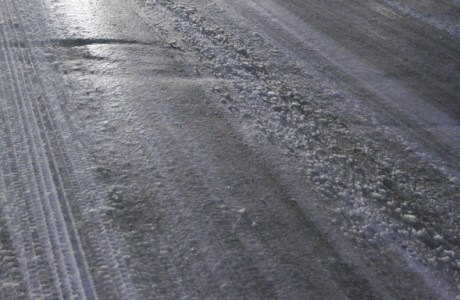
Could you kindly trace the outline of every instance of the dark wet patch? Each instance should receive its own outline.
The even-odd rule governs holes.
[[[72,39],[54,39],[50,41],[52,45],[63,47],[79,47],[91,45],[119,45],[128,44],[149,45],[149,43],[139,41],[135,40],[122,39],[102,38],[74,38]]]

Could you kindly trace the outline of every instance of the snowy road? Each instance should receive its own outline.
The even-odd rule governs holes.
[[[0,295],[4,299],[460,299],[460,57],[460,5],[458,1],[333,0],[189,0],[0,0]]]

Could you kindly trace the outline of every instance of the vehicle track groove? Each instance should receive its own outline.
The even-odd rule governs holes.
[[[3,157],[2,174],[4,178],[6,205],[14,215],[8,223],[24,279],[27,286],[29,297],[34,299],[48,296],[58,299],[73,297],[81,299],[97,299],[97,295],[75,223],[74,214],[83,217],[85,212],[101,206],[101,201],[95,201],[95,196],[85,199],[85,189],[76,175],[74,165],[81,163],[81,153],[74,149],[74,155],[69,155],[68,143],[70,132],[66,130],[63,118],[56,113],[56,109],[51,106],[50,97],[58,98],[58,92],[46,88],[36,69],[37,60],[32,52],[32,45],[24,27],[32,26],[14,15],[18,13],[17,3],[3,2],[3,18],[8,20],[8,26],[2,26],[1,30],[3,62],[8,75],[2,78],[2,110],[5,114],[1,125],[7,140],[2,146]],[[85,223],[94,223],[87,232],[94,232],[90,237],[98,260],[109,267],[104,284],[111,289],[115,290],[118,298],[133,299],[134,291],[130,286],[128,272],[124,264],[119,238],[101,216],[97,213],[92,216],[93,220],[85,220]],[[69,202],[69,195],[72,196],[73,206]],[[98,189],[93,187],[87,191]],[[81,178],[87,175],[79,174]]]
[[[60,170],[55,167],[62,190],[72,195],[77,205],[72,205],[73,213],[85,219],[88,211],[94,208],[103,206],[103,202],[106,197],[92,181],[86,180],[87,176],[77,170],[76,166],[85,165],[84,172],[92,169],[83,158],[85,154],[79,145],[72,143],[72,137],[75,133],[68,130],[59,110],[59,105],[52,105],[42,97],[37,99],[42,104],[37,110],[38,115],[45,115],[44,132],[58,132],[59,134],[52,135],[52,142],[55,146],[54,153],[57,158],[56,163],[61,166]],[[106,290],[111,289],[120,297],[130,299],[134,298],[135,293],[131,285],[129,276],[120,251],[121,243],[103,214],[95,213],[86,220],[85,227],[90,227],[84,234],[97,233],[97,238],[92,239],[93,252],[92,259],[102,261],[100,265],[110,266],[109,273],[102,275]],[[56,84],[52,84],[52,88],[47,89],[47,85],[41,81],[34,67],[34,72],[42,89],[54,99],[64,98],[68,96],[60,92],[62,88]],[[41,33],[50,46],[52,44],[46,33]],[[94,191],[95,195],[85,195],[83,191]],[[31,43],[30,38],[25,40],[29,47]],[[47,24],[42,24],[39,28],[45,28]],[[65,201],[66,207],[69,207],[69,202]],[[68,210],[70,218],[73,214]],[[28,24],[28,28],[34,25]],[[23,32],[25,36],[28,34]]]
[[[17,72],[21,69],[21,63],[11,48],[9,41],[13,37],[5,35],[5,31],[3,31],[3,39],[6,43],[6,50],[8,58],[8,69],[14,78],[10,78],[14,81],[14,90],[9,97],[15,100],[16,116],[10,116],[17,128],[23,126],[21,135],[21,140],[16,142],[19,148],[23,148],[22,152],[26,152],[24,143],[29,147],[26,148],[29,155],[26,160],[30,164],[28,174],[35,174],[34,178],[36,186],[40,186],[46,190],[41,193],[40,198],[34,195],[28,199],[31,203],[24,206],[32,205],[42,211],[41,215],[35,214],[36,221],[41,223],[42,229],[45,221],[51,214],[49,210],[53,205],[56,210],[56,198],[55,191],[53,191],[50,170],[46,170],[46,163],[43,146],[40,148],[41,141],[36,142],[38,130],[34,118],[30,113],[30,107],[27,107],[27,101],[31,101],[30,96],[27,92],[27,85],[25,82],[25,75]],[[54,237],[54,242],[65,243],[64,233],[60,232],[54,225],[54,230],[49,230],[46,234],[42,233],[43,237],[58,235]],[[56,246],[60,252],[60,247],[55,245],[53,253],[57,256],[53,260],[57,261],[59,266],[60,272],[67,273],[67,266],[63,266],[63,260],[56,252]],[[55,210],[54,217],[51,222],[62,222],[57,214],[60,213]],[[68,283],[62,282],[64,291],[68,289]],[[15,191],[22,189],[21,184],[16,184]],[[48,202],[43,199],[43,196],[49,197]],[[60,278],[66,280],[69,276],[63,276]],[[43,212],[44,208],[48,211],[47,215]],[[16,162],[23,161],[14,157]],[[24,197],[17,195],[18,200]],[[19,171],[25,167],[19,166]],[[36,287],[32,287],[31,290],[36,290]],[[40,199],[42,203],[36,202]],[[20,152],[16,149],[15,152]],[[19,136],[17,134],[12,136]]]

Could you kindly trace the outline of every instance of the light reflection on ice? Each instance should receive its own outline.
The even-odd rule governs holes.
[[[124,1],[109,0],[103,1],[79,0],[63,0],[57,1],[49,0],[45,0],[45,4],[49,10],[54,12],[53,17],[58,16],[53,20],[55,28],[63,38],[111,38],[116,39],[129,38],[138,31],[139,24],[132,17],[132,11],[133,7],[131,4]]]
[[[100,11],[94,9],[95,3],[89,0],[69,0],[65,1],[47,1],[49,7],[56,11],[59,17],[58,24],[61,30],[73,35],[86,36],[96,36],[100,34],[104,24],[104,19],[99,15]]]

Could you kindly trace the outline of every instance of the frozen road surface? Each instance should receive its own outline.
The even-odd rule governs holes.
[[[460,300],[460,2],[456,0],[22,0],[0,0],[0,299],[140,299],[428,299]]]

